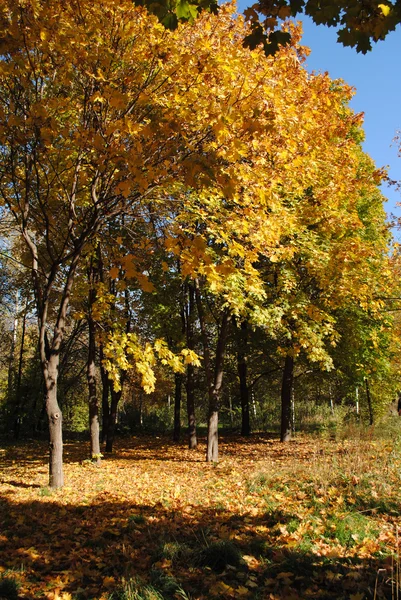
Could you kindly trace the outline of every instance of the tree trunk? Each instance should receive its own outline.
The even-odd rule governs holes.
[[[110,380],[108,379],[108,375],[103,365],[103,354],[102,343],[100,343],[100,369],[102,384],[102,420],[101,439],[101,443],[105,443],[107,436],[108,426],[110,411],[109,399],[111,384]]]
[[[241,411],[242,416],[241,435],[245,436],[249,436],[251,432],[250,423],[250,413],[249,390],[247,383],[247,355],[248,337],[247,322],[242,320],[241,327],[237,340],[238,345],[237,358],[237,368],[239,377],[240,387]]]
[[[218,398],[213,398],[212,402],[209,398],[209,414],[208,421],[207,444],[207,449],[206,458],[207,462],[218,462],[219,457],[218,450]]]
[[[59,354],[52,354],[47,362],[47,367],[44,374],[46,410],[48,418],[50,439],[49,448],[49,485],[53,488],[58,488],[64,486],[63,463],[63,450],[62,427],[62,414],[57,399],[57,387]]]
[[[22,320],[21,342],[20,345],[19,360],[17,377],[15,395],[15,408],[14,431],[14,438],[17,440],[19,437],[22,419],[21,414],[21,386],[22,376],[23,360],[26,326],[27,301],[26,299]]]
[[[224,311],[221,324],[219,331],[216,350],[214,378],[213,377],[212,384],[209,388],[209,407],[208,422],[207,449],[206,460],[209,462],[218,462],[218,415],[223,379],[223,368],[227,335],[228,319],[228,311]]]
[[[371,426],[374,424],[374,418],[372,405],[371,398],[369,383],[367,378],[365,378],[365,384],[366,388],[367,400],[369,412],[369,422]]]
[[[19,294],[17,290],[15,297],[15,312],[13,324],[13,328],[11,341],[8,370],[7,398],[10,407],[11,405],[12,407],[15,396],[15,355],[17,340],[18,330],[19,314]]]
[[[195,296],[200,324],[203,348],[203,360],[208,390],[208,398],[209,402],[208,411],[208,422],[207,445],[206,458],[207,462],[218,462],[218,415],[223,376],[223,367],[227,334],[228,318],[229,314],[227,310],[223,310],[221,324],[219,329],[216,350],[214,375],[211,368],[210,352],[205,319],[203,309],[199,280],[195,280]]]
[[[188,431],[188,443],[189,449],[195,449],[197,446],[196,421],[195,414],[195,382],[194,375],[195,373],[193,364],[188,364],[187,368],[186,383],[187,409]],[[194,337],[194,290],[193,286],[189,284],[188,287],[188,300],[186,314],[186,329],[187,345],[189,349],[193,350],[195,346]]]
[[[181,427],[181,409],[182,389],[182,385],[183,377],[181,373],[175,373],[175,383],[174,406],[174,425],[173,440],[178,443],[180,439]]]
[[[80,254],[78,250],[70,265],[62,295],[56,322],[53,332],[53,337],[50,344],[47,335],[46,327],[50,301],[50,291],[55,280],[57,270],[54,266],[48,277],[47,287],[44,293],[39,284],[35,287],[35,291],[38,308],[39,334],[39,347],[41,364],[45,386],[45,402],[49,425],[50,440],[49,473],[49,485],[53,488],[63,487],[64,482],[62,458],[63,454],[62,429],[62,414],[57,399],[57,390],[60,355],[60,348],[63,341],[68,307],[75,274]]]
[[[294,364],[294,360],[292,356],[287,355],[285,361],[282,383],[281,398],[281,442],[286,442],[290,440],[292,432],[291,413],[291,404],[293,380]]]
[[[193,365],[188,365],[187,368],[186,389],[187,401],[188,434],[188,443],[189,449],[195,449],[197,446],[196,421],[195,416],[195,398],[194,375],[194,369]]]
[[[92,461],[99,465],[101,461],[100,440],[99,407],[97,393],[96,370],[96,325],[92,315],[92,308],[96,300],[96,293],[95,284],[98,278],[98,270],[92,259],[88,270],[89,290],[88,305],[89,303],[88,324],[88,353],[87,376],[89,396],[89,420],[90,442],[90,453]]]
[[[89,330],[89,338],[87,375],[89,395],[89,418],[90,440],[90,450],[92,461],[97,464],[101,462],[100,439],[99,410],[97,394],[96,373],[96,351],[95,328],[95,323],[90,315],[88,320]]]
[[[117,412],[118,404],[121,398],[122,394],[122,388],[118,391],[114,391],[113,385],[111,385],[111,400],[110,411],[108,421],[106,443],[106,452],[111,453],[113,450],[113,445],[114,441],[115,431],[117,416]]]

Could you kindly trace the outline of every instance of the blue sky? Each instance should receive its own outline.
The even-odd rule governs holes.
[[[366,55],[358,54],[353,48],[345,48],[337,42],[337,35],[335,29],[316,25],[308,17],[302,17],[304,33],[302,44],[311,48],[311,53],[307,60],[306,66],[309,71],[328,72],[333,79],[342,79],[357,89],[351,105],[356,112],[365,112],[364,130],[366,137],[363,148],[374,160],[378,167],[389,166],[389,174],[392,179],[401,180],[401,159],[398,155],[396,145],[392,143],[397,130],[401,130],[401,27],[389,34],[385,40],[374,45],[372,51]],[[388,199],[386,210],[401,216],[401,208],[395,206],[397,202],[401,202],[401,193],[383,186],[383,193]],[[242,12],[251,2],[240,0],[237,9]]]
[[[313,50],[307,60],[307,70],[328,71],[331,77],[340,78],[357,89],[351,105],[355,111],[365,113],[364,131],[366,136],[363,148],[374,160],[378,167],[389,165],[389,174],[392,179],[401,180],[401,159],[398,155],[398,150],[393,140],[397,130],[401,130],[401,28],[391,33],[385,40],[374,45],[372,51],[366,55],[358,54],[353,48],[345,48],[336,42],[336,31],[332,28],[317,26],[309,19],[303,18],[304,33],[303,44]],[[389,200],[385,210],[401,215],[401,208],[395,208],[396,202],[401,202],[401,193],[383,186],[383,193]]]

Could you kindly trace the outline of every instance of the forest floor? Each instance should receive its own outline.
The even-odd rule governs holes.
[[[246,438],[222,437],[220,443],[221,461],[213,465],[204,462],[205,444],[203,439],[196,450],[190,452],[183,443],[174,445],[166,437],[135,437],[117,440],[114,454],[104,459],[99,467],[86,460],[87,444],[65,443],[65,487],[54,492],[47,487],[48,473],[46,443],[7,445],[0,452],[0,599],[45,598],[49,600],[98,599],[142,600],[232,598],[277,600],[318,599],[352,600],[401,598],[398,539],[401,534],[401,442],[372,438],[332,441],[302,435],[286,445],[264,434]]]

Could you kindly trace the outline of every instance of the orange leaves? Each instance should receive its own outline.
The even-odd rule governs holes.
[[[44,449],[8,448],[2,474],[0,516],[7,538],[0,546],[0,578],[14,570],[22,595],[64,600],[82,593],[104,599],[132,577],[150,586],[150,572],[174,578],[192,598],[253,598],[256,592],[264,598],[319,598],[324,590],[325,597],[337,600],[339,585],[348,598],[360,594],[375,583],[376,569],[372,569],[372,561],[382,568],[390,582],[395,559],[386,558],[388,551],[396,551],[398,538],[394,518],[387,514],[360,512],[360,506],[338,504],[336,497],[349,489],[356,462],[360,465],[361,480],[369,473],[369,481],[383,482],[382,500],[390,494],[397,499],[398,490],[396,481],[390,486],[389,471],[381,479],[380,470],[389,460],[381,445],[366,471],[360,461],[371,451],[372,442],[340,444],[310,438],[294,441],[289,448],[265,436],[242,441],[222,438],[222,461],[215,469],[204,463],[202,449],[190,451],[182,445],[171,445],[168,439],[153,437],[124,438],[114,456],[104,461],[101,468],[80,461],[87,451],[78,443],[66,445],[69,460],[65,467],[72,486],[43,496],[41,487],[26,488],[21,485],[27,479],[37,486],[43,485],[43,477],[36,466]],[[241,562],[235,565],[228,564],[221,573],[199,564],[199,553],[217,542],[241,549]],[[363,520],[365,533],[350,529],[345,538],[337,539],[344,530],[341,523],[348,520],[355,527]],[[351,487],[356,501],[360,492],[370,493],[362,481]],[[28,454],[32,461],[20,462]]]
[[[398,536],[395,516],[361,510],[361,492],[370,503],[370,485],[373,480],[380,491],[380,501],[398,500],[398,478],[392,481],[389,470],[388,451],[383,444],[360,440],[341,444],[306,437],[294,441],[288,448],[268,436],[260,435],[246,441],[222,437],[222,461],[215,469],[204,463],[202,448],[190,452],[184,445],[172,445],[166,437],[137,437],[120,439],[115,455],[102,462],[102,468],[81,461],[87,449],[78,443],[67,443],[67,477],[73,486],[43,494],[44,467],[36,467],[42,460],[44,447],[8,447],[2,470],[0,517],[5,534],[0,541],[0,580],[11,573],[21,585],[20,596],[66,600],[81,593],[104,599],[129,580],[149,585],[156,583],[149,574],[174,578],[188,595],[197,600],[210,597],[251,599],[256,595],[280,600],[324,597],[337,600],[339,588],[348,599],[374,587],[377,567],[382,567],[390,586],[382,588],[382,597],[390,597],[395,558],[388,557],[388,552],[397,552]],[[199,555],[217,541],[220,555],[226,546],[240,549],[241,561],[218,572],[199,563]],[[399,457],[393,453],[394,473],[399,471]],[[360,480],[355,484],[351,481],[357,464]],[[363,464],[373,447],[376,451],[373,459]],[[346,507],[336,502],[340,494],[346,498]],[[349,504],[349,493],[358,505]],[[33,482],[33,487],[23,486],[25,481]],[[350,523],[350,529],[343,528],[343,522]]]

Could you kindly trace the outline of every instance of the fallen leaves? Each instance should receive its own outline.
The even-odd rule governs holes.
[[[370,446],[302,439],[285,446],[263,436],[254,436],[251,440],[221,439],[222,460],[215,468],[205,463],[203,447],[191,452],[182,446],[172,445],[164,438],[135,438],[121,441],[115,455],[103,461],[101,469],[81,460],[87,450],[81,444],[66,444],[66,477],[68,484],[63,490],[51,491],[46,488],[45,447],[39,444],[8,448],[3,462],[0,509],[0,522],[4,524],[0,536],[0,578],[12,573],[19,585],[22,598],[44,597],[50,600],[70,600],[78,595],[104,600],[130,578],[150,584],[155,576],[176,581],[195,600],[213,598],[254,598],[256,593],[266,598],[281,600],[322,597],[349,600],[361,600],[374,588],[377,569],[387,570],[379,589],[386,590],[393,577],[394,563],[386,559],[390,553],[397,554],[397,517],[375,509],[386,500],[389,514],[398,506],[399,460],[392,450],[375,446],[375,461],[371,460]],[[228,557],[217,570],[199,561],[200,552],[214,546],[231,548],[240,553],[240,563]],[[360,460],[359,472],[354,471],[356,452]],[[388,452],[394,458],[389,472]],[[387,473],[383,478],[383,464],[387,465]]]

